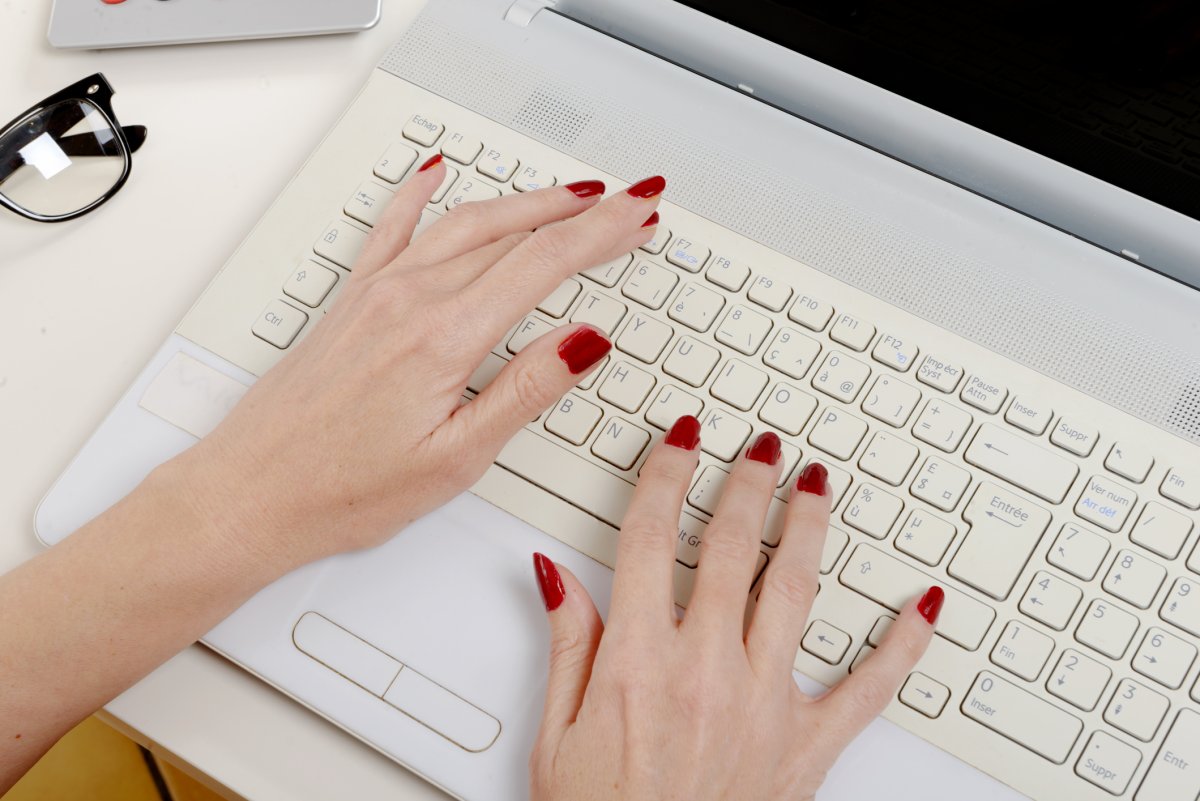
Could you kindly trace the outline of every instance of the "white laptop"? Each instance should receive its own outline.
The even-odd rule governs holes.
[[[618,523],[648,445],[681,410],[700,414],[706,449],[680,525],[677,598],[685,604],[705,525],[731,461],[753,433],[773,428],[784,438],[788,480],[811,459],[828,464],[837,498],[813,618],[826,624],[796,655],[797,682],[809,690],[838,681],[871,650],[901,602],[934,581],[948,590],[939,636],[885,714],[844,756],[821,798],[1195,800],[1200,794],[1200,525],[1200,178],[1195,121],[1199,98],[1184,61],[1154,60],[1156,28],[1105,6],[1087,26],[1000,1],[964,6],[705,0],[432,0],[345,113],[50,492],[37,513],[39,537],[56,543],[215,425],[243,391],[320,322],[391,191],[427,156],[443,151],[451,168],[424,221],[472,199],[598,176],[614,190],[650,173],[670,178],[656,242],[565,282],[506,337],[470,381],[471,396],[509,359],[528,331],[584,320],[607,329],[617,344],[604,368],[514,439],[477,487],[379,549],[308,566],[267,588],[203,639],[208,646],[449,792],[468,801],[527,799],[526,761],[542,709],[547,633],[529,559],[539,549],[573,568],[605,608]],[[1115,29],[1143,67],[1125,75],[1103,56]],[[461,594],[441,591],[448,563]]]

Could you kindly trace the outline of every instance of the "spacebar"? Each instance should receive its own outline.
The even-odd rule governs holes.
[[[634,491],[634,485],[575,454],[523,428],[505,447],[497,458],[496,463],[501,466],[615,527],[619,528]]]

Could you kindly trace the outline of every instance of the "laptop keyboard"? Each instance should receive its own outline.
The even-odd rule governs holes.
[[[835,511],[820,566],[823,593],[849,590],[873,604],[869,625],[840,616],[838,604],[819,605],[796,660],[798,669],[828,681],[867,658],[904,602],[934,582],[945,587],[948,596],[938,630],[941,640],[898,692],[898,703],[915,715],[910,728],[970,720],[962,755],[1008,740],[1021,745],[1040,765],[1071,773],[1072,798],[1136,797],[1137,801],[1194,801],[1200,794],[1200,685],[1195,674],[1200,630],[1200,548],[1189,548],[1200,507],[1200,461],[1174,463],[1130,436],[1096,429],[1083,414],[1021,389],[1010,375],[981,372],[940,352],[938,341],[916,341],[883,320],[874,320],[714,243],[716,226],[674,220],[666,207],[655,241],[567,280],[507,334],[468,381],[468,398],[485,389],[510,359],[536,338],[566,323],[590,323],[608,334],[616,345],[601,367],[518,435],[496,463],[617,528],[650,444],[679,416],[693,413],[702,423],[702,458],[679,525],[677,596],[686,605],[704,531],[735,460],[755,433],[771,429],[783,438],[783,475],[772,504],[755,586],[777,543],[790,483],[805,464],[818,460],[829,469]],[[561,179],[540,166],[538,144],[517,152],[418,112],[343,204],[343,213],[315,235],[312,252],[289,276],[249,330],[283,352],[324,312],[401,179],[435,151],[447,157],[448,175],[421,219],[422,229],[456,205],[554,185]]]

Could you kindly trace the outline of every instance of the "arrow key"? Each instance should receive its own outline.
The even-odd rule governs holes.
[[[843,658],[851,645],[851,638],[847,633],[822,620],[815,620],[810,626],[802,641],[803,650],[830,664],[837,665]]]
[[[1039,571],[1034,577],[1020,603],[1020,609],[1022,613],[1059,631],[1064,630],[1082,598],[1082,591],[1074,585],[1048,572]]]
[[[1095,708],[1112,675],[1111,671],[1108,667],[1076,650],[1068,648],[1064,650],[1057,664],[1050,673],[1046,683],[1047,690],[1055,696],[1064,700],[1083,711],[1090,711]]]
[[[1177,689],[1181,686],[1197,655],[1196,647],[1160,628],[1149,628],[1138,650],[1131,661],[1136,671],[1171,689]]]
[[[940,715],[950,697],[950,691],[946,686],[938,682],[921,672],[915,672],[910,675],[899,693],[899,698],[902,703],[911,708],[930,718],[935,718]]]

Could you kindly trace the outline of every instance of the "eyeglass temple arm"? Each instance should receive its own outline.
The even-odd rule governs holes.
[[[86,133],[67,136],[57,140],[58,145],[67,156],[82,157],[107,155],[93,133]],[[135,152],[144,144],[148,129],[144,126],[123,126],[122,131],[129,144],[130,152]],[[24,164],[24,159],[19,152],[14,152],[6,159],[0,161],[0,185],[5,181]]]

